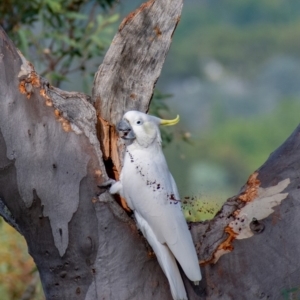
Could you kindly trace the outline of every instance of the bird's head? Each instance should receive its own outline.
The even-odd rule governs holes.
[[[125,113],[121,121],[118,123],[117,128],[120,133],[121,137],[125,140],[133,142],[137,142],[140,146],[144,147],[148,147],[156,141],[161,144],[161,139],[160,134],[159,125],[163,125],[167,126],[174,125],[179,122],[179,116],[172,120],[166,120],[137,111],[129,111]]]

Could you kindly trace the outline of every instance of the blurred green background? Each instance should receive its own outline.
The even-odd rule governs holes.
[[[169,118],[180,113],[181,121],[178,126],[164,131],[166,156],[182,197],[194,198],[184,204],[187,220],[194,221],[212,217],[227,198],[236,194],[247,180],[248,176],[263,164],[271,153],[289,136],[299,123],[300,97],[300,2],[296,0],[238,0],[185,0],[181,20],[173,38],[173,42],[159,81],[151,107],[151,112]],[[36,0],[32,1],[9,0],[0,2],[0,23],[24,54],[51,83],[63,89],[81,91],[91,94],[93,76],[97,69],[123,16],[139,5],[142,1],[93,0],[88,1]],[[11,228],[2,221],[0,225],[0,299],[43,299],[43,295],[32,260],[28,255],[24,240]],[[33,291],[29,298],[23,293],[31,287]]]

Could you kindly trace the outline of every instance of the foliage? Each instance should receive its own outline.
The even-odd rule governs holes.
[[[199,118],[207,117],[207,123],[194,122],[199,124],[198,132],[192,136],[192,146],[176,140],[165,150],[170,167],[177,183],[182,197],[194,195],[195,200],[184,205],[188,220],[202,220],[206,216],[200,214],[198,206],[210,209],[211,205],[220,205],[230,196],[237,193],[252,172],[263,164],[269,154],[283,142],[300,122],[297,113],[299,109],[299,89],[293,88],[292,81],[297,85],[296,71],[285,76],[282,70],[287,70],[290,66],[285,65],[286,69],[280,68],[278,77],[278,57],[284,57],[296,63],[300,58],[300,18],[299,1],[269,0],[257,1],[253,0],[229,1],[215,0],[185,1],[180,23],[176,31],[169,56],[167,58],[159,84],[169,84],[174,90],[174,78],[176,83],[192,81],[193,77],[198,83],[198,95],[191,93],[195,112],[199,111]],[[205,67],[215,61],[222,69],[222,75],[217,79],[209,78]],[[245,94],[236,96],[227,82],[231,79],[240,80],[240,83],[245,83]],[[255,96],[269,96],[272,101],[264,102],[266,114],[259,111],[263,99]],[[225,95],[217,89],[226,85],[230,91]],[[261,114],[250,115],[249,107]],[[248,87],[261,90],[251,94]],[[288,99],[286,95],[294,95],[295,99]],[[265,76],[273,76],[268,85],[268,80]],[[192,117],[183,115],[183,121]],[[186,98],[190,96],[186,87]],[[281,93],[283,85],[286,92]],[[182,108],[182,102],[176,105]],[[273,83],[278,81],[278,87]],[[285,63],[280,60],[281,66]],[[193,113],[193,118],[198,117]],[[186,109],[186,113],[192,109]],[[257,98],[252,99],[249,95]]]
[[[217,0],[213,1],[203,1],[195,2],[185,4],[180,24],[178,27],[166,65],[163,71],[166,79],[172,78],[173,74],[181,78],[187,76],[199,76],[205,79],[201,66],[209,59],[213,59],[221,63],[229,72],[248,77],[253,75],[260,68],[263,63],[279,53],[300,58],[300,12],[299,8],[300,2],[296,0],[287,2],[283,0],[265,0],[261,1],[249,0],[236,1],[232,0],[224,1]]]
[[[196,222],[208,220],[213,218],[219,210],[221,208],[221,204],[217,202],[212,199],[206,199],[194,197],[190,198],[191,197],[186,197],[181,201],[183,202],[182,206],[185,217],[188,222]]]
[[[287,1],[281,0],[242,0],[238,1],[206,0],[190,2],[186,1],[180,25],[176,31],[170,55],[163,71],[165,82],[177,77],[197,76],[205,80],[201,65],[208,59],[214,59],[226,68],[227,73],[251,77],[266,60],[279,53],[299,58],[300,48],[300,2],[296,0]],[[167,151],[172,171],[183,194],[182,200],[186,218],[190,221],[204,220],[212,217],[226,198],[237,192],[246,181],[248,176],[266,160],[270,152],[277,148],[288,136],[299,122],[299,99],[281,99],[280,105],[267,115],[227,118],[219,114],[218,107],[214,108],[214,127],[193,137],[193,145],[181,143],[173,139],[175,134],[183,136],[163,128],[162,133],[164,145],[168,144]],[[14,0],[0,1],[0,23],[25,55],[52,84],[57,86],[63,82],[67,82],[71,73],[79,72],[84,83],[84,90],[89,91],[93,75],[99,63],[92,68],[93,58],[102,55],[104,49],[108,44],[114,30],[112,26],[118,17],[107,10],[117,1],[111,0],[66,0],[34,0],[30,1]],[[14,243],[12,228],[4,230],[0,251],[0,283],[5,282],[0,287],[0,293],[4,298],[13,299],[20,296],[25,287],[30,281],[33,264],[22,264],[17,257],[24,254],[22,247],[18,248],[18,241]],[[169,96],[155,90],[149,113],[168,119],[170,113],[165,101]],[[198,163],[203,172],[185,176],[181,170],[193,168],[197,170]],[[17,248],[17,255],[12,250],[4,252],[7,245],[12,249]],[[191,180],[195,181],[196,191],[191,190]],[[195,197],[184,197],[193,192]],[[1,230],[9,225],[2,225]],[[26,272],[21,274],[22,267]]]
[[[191,194],[195,195],[193,201],[188,201],[184,206],[187,219],[192,221],[205,219],[210,217],[217,212],[217,208],[229,197],[238,193],[239,190],[247,180],[248,176],[251,174],[265,162],[272,151],[279,147],[290,135],[299,123],[299,117],[300,103],[299,98],[287,98],[282,100],[273,110],[267,114],[251,116],[247,118],[243,117],[225,118],[222,122],[216,121],[211,129],[192,137],[194,144],[193,146],[176,142],[166,149],[170,163],[171,170],[174,175],[183,199]],[[189,170],[188,174],[183,176],[183,170]],[[195,169],[199,172],[190,172]],[[224,176],[219,176],[222,171]],[[184,153],[185,157],[180,156]],[[206,210],[206,214],[202,213]]]
[[[215,125],[210,132],[206,132],[204,137],[199,141],[202,145],[200,146],[204,151],[203,155],[216,162],[227,163],[228,167],[234,165],[239,166],[239,161],[243,161],[244,168],[244,172],[250,174],[264,163],[270,153],[284,142],[299,123],[299,116],[300,104],[298,98],[287,98],[282,100],[274,110],[268,114],[264,115],[253,116],[248,118],[235,118]]]
[[[0,249],[0,291],[1,299],[7,299],[14,300],[21,299],[21,297],[27,288],[35,279],[37,275],[35,265],[32,259],[26,251],[23,250],[27,248],[24,238],[13,228],[3,221],[0,224],[0,234],[1,238]],[[29,299],[36,300],[42,300],[44,297],[40,285],[35,285],[35,294]]]
[[[98,65],[91,68],[92,59],[101,56],[104,50],[109,44],[114,30],[112,25],[118,20],[118,15],[110,13],[106,10],[104,15],[103,10],[111,7],[115,0],[92,0],[88,1],[82,0],[36,0],[30,1],[11,0],[1,2],[0,7],[1,14],[0,23],[22,52],[26,58],[33,62],[37,70],[41,75],[46,77],[52,84],[58,87],[62,82],[67,81],[69,73],[79,72],[83,83],[83,89],[86,91],[90,90],[92,79]]]
[[[50,14],[55,11],[60,10],[62,6],[69,7],[66,9],[75,10],[88,1],[80,0],[75,1],[71,0],[65,1],[58,0],[33,0],[29,1],[15,0],[0,1],[0,9],[1,13],[0,18],[0,23],[6,32],[13,32],[17,30],[20,26],[25,25],[33,25],[38,19],[37,15],[44,9],[49,11]],[[111,6],[115,0],[97,0],[97,3],[104,8]]]

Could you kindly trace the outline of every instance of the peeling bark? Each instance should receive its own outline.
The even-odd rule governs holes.
[[[113,165],[114,175],[117,179],[121,168],[122,147],[118,144],[118,137],[115,127],[116,123],[120,120],[124,113],[129,110],[138,110],[143,112],[147,112],[153,92],[155,84],[160,74],[165,58],[170,46],[173,33],[180,18],[182,6],[182,1],[178,0],[169,0],[159,1],[149,0],[125,18],[119,27],[118,33],[116,34],[106,55],[95,76],[95,78],[92,98],[97,112],[98,120],[97,124],[98,136],[102,137],[101,148],[104,155],[104,160],[111,159]]]
[[[134,222],[115,200],[96,187],[111,177],[118,179],[122,163],[123,146],[118,137],[115,126],[125,111],[134,109],[146,112],[181,12],[182,0],[150,0],[128,16],[122,23],[95,77],[92,97],[79,93],[62,91],[52,86],[35,72],[34,68],[16,49],[4,32],[0,29],[0,213],[4,219],[23,234],[28,244],[29,251],[37,265],[47,299],[171,299],[168,283],[155,258],[149,253],[144,239],[137,230]],[[299,160],[300,126],[279,149],[274,152],[263,166],[250,176],[248,181],[237,196],[228,199],[214,219],[206,222],[190,224],[191,230],[201,264],[204,277],[199,286],[194,286],[183,276],[189,299],[278,299],[283,292],[300,287],[299,244],[298,239],[300,228],[298,224],[299,206]],[[126,210],[126,205],[122,199],[117,199]]]
[[[0,34],[0,195],[5,210],[0,211],[12,225],[14,220],[27,241],[29,250],[37,265],[47,299],[154,299],[171,299],[168,283],[155,258],[148,254],[146,243],[137,230],[133,221],[107,193],[102,193],[97,186],[107,180],[107,171],[117,173],[121,167],[117,163],[119,152],[115,151],[117,135],[110,116],[103,111],[94,108],[90,97],[82,94],[62,91],[53,87],[36,73],[33,67],[17,50],[1,29]],[[107,88],[105,93],[110,93],[109,100],[102,96],[106,104],[98,104],[103,108],[109,106],[112,114],[121,113],[125,108],[125,95],[122,103],[117,101],[109,105],[110,98],[118,99],[123,91],[123,80],[129,77],[138,85],[144,84],[140,77],[146,70],[150,74],[145,87],[141,93],[145,93],[141,100],[135,100],[142,107],[148,107],[155,83],[158,77],[167,51],[171,42],[170,36],[176,25],[173,21],[174,15],[180,15],[182,1],[157,1],[146,6],[120,29],[113,43],[121,42],[124,48],[129,48],[118,53],[112,47],[108,52],[100,69],[108,75],[96,77],[93,98],[102,90],[98,87],[106,80],[114,83],[114,89]],[[165,24],[165,35],[160,37],[158,41],[149,42],[148,30],[152,22],[158,26]],[[115,59],[119,72],[111,70],[109,66]],[[140,60],[144,61],[139,71],[134,72],[134,66],[139,67]],[[135,52],[140,53],[135,55],[136,62],[129,57]],[[135,34],[139,35],[139,43],[135,44],[136,38]],[[10,211],[12,218],[7,217],[6,211]],[[97,132],[99,125],[103,130]]]
[[[191,223],[193,238],[196,243],[205,279],[199,284],[205,291],[205,296],[198,299],[283,299],[284,295],[288,299],[299,296],[300,276],[300,266],[299,257],[300,253],[299,236],[300,229],[298,218],[300,213],[299,206],[299,176],[300,162],[299,158],[300,138],[300,125],[294,132],[277,150],[273,152],[263,166],[258,169],[249,179],[238,195],[227,200],[220,211],[213,220],[201,223]]]

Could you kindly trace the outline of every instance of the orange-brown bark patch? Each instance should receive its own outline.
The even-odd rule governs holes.
[[[27,94],[27,92],[25,88],[25,80],[22,80],[19,85],[19,91],[23,94]]]
[[[100,169],[96,169],[98,170],[95,170],[95,177],[97,178],[101,178],[102,173]]]
[[[108,122],[99,116],[98,115],[97,130],[100,135],[99,137],[99,141],[101,142],[101,148],[104,159],[105,160],[107,160],[109,157],[110,142],[109,135],[109,122]]]
[[[38,76],[33,70],[28,76],[28,77],[20,81],[19,86],[19,90],[22,94],[26,94],[28,100],[33,92],[33,87],[38,88],[36,87],[40,87],[40,81]]]
[[[232,243],[236,237],[238,235],[228,226],[227,226],[224,231],[228,234],[228,236],[226,240],[218,246],[217,250],[221,250],[220,249],[227,251],[232,251],[234,249]]]
[[[149,258],[151,258],[151,259],[156,257],[155,253],[153,252],[155,251],[149,250],[147,252]]]
[[[127,24],[133,20],[136,15],[143,11],[143,10],[152,6],[155,0],[150,0],[144,3],[138,8],[134,11],[129,14],[124,18],[119,27],[119,31],[121,31]]]
[[[232,228],[228,226],[224,228],[224,232],[228,234],[226,240],[221,243],[215,251],[212,257],[212,258],[207,261],[201,261],[201,265],[202,264],[216,263],[220,256],[221,256],[225,253],[231,252],[234,248],[232,244],[235,239],[236,239],[237,235]],[[258,190],[260,186],[260,182],[258,178],[258,172],[255,172],[249,176],[248,180],[245,186],[245,190],[239,195],[238,194],[238,199],[244,202],[250,202],[254,200],[254,199],[258,197]],[[239,209],[232,213],[235,217],[239,214],[240,210]]]
[[[40,80],[38,75],[34,72],[32,72],[30,76],[30,83],[35,87],[40,87]]]
[[[155,26],[154,29],[155,32],[157,37],[159,37],[163,34],[162,33],[159,27],[157,26]]]
[[[71,131],[71,126],[69,121],[64,118],[61,114],[61,112],[57,109],[55,109],[54,112],[56,119],[61,123],[63,130],[67,132]]]
[[[67,132],[71,131],[71,126],[69,122],[70,121],[68,121],[64,119],[64,121],[62,123],[63,130]]]
[[[46,100],[45,102],[46,106],[52,107],[53,105],[53,103],[49,96],[47,95],[45,89],[41,89],[40,91],[40,95],[43,96]]]
[[[131,212],[131,210],[128,205],[125,199],[126,198],[124,198],[120,196],[120,201],[122,208],[126,210],[127,212]]]
[[[130,98],[133,100],[135,100],[137,96],[136,94],[132,93],[131,95],[130,93]]]
[[[110,123],[99,116],[98,115],[97,131],[100,132],[99,140],[101,145],[101,149],[103,154],[104,162],[110,161],[111,163],[109,166],[109,173],[107,169],[108,176],[116,180],[119,180],[121,169],[121,165],[119,157],[118,146],[117,141],[118,143],[118,134],[114,125],[110,124]],[[131,210],[127,204],[126,200],[118,195],[114,195],[116,200],[122,207],[126,211],[130,212]]]
[[[101,136],[99,140],[101,141],[101,149],[105,160],[111,159],[113,164],[112,168],[113,174],[112,174],[114,179],[117,180],[119,179],[119,175],[121,171],[121,167],[118,152],[118,148],[117,144],[118,138],[118,134],[114,125],[110,124],[110,123],[99,116],[98,115],[98,120],[99,120],[98,124],[100,131]]]
[[[239,200],[243,201],[244,202],[250,202],[254,200],[257,197],[258,193],[258,189],[260,185],[260,181],[257,179],[258,173],[259,172],[254,172],[256,173],[251,174],[246,184],[246,189],[244,192],[239,195]]]
[[[204,261],[200,261],[200,264],[203,265],[214,263],[216,263],[218,260],[223,254],[231,252],[234,248],[232,244],[233,242],[236,238],[237,235],[228,225],[224,230],[228,235],[225,241],[222,242],[215,251],[212,256],[211,259]]]

